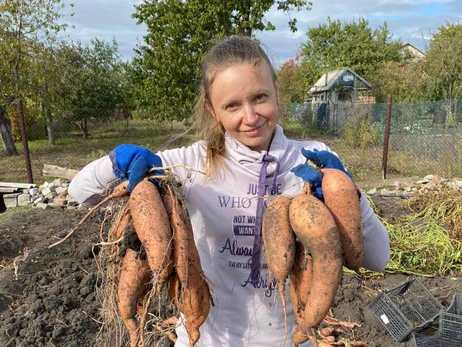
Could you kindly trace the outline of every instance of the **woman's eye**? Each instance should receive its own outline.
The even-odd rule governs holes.
[[[255,99],[258,100],[262,100],[266,97],[265,96],[264,94],[261,94],[257,95]]]
[[[235,103],[230,103],[232,104],[228,104],[226,107],[227,110],[231,110],[236,108],[237,106],[237,104]]]

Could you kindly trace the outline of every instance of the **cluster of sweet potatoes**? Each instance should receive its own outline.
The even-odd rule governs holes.
[[[286,307],[284,291],[286,279],[290,278],[290,298],[297,320],[297,324],[294,334],[294,343],[297,345],[310,339],[316,346],[315,329],[319,326],[330,309],[341,281],[343,265],[357,271],[363,262],[364,246],[362,235],[360,202],[354,183],[344,172],[334,169],[322,169],[323,176],[322,185],[324,202],[309,194],[309,189],[294,197],[280,196],[271,201],[264,213],[262,234],[268,266],[276,280],[276,285],[280,294],[284,311]]]
[[[149,295],[159,295],[166,284],[170,298],[178,310],[183,313],[185,327],[188,333],[191,347],[195,344],[200,338],[199,328],[205,320],[213,303],[208,281],[201,268],[199,255],[195,244],[189,216],[180,196],[176,191],[174,184],[161,181],[158,188],[148,180],[144,180],[136,185],[129,197],[127,208],[120,213],[114,233],[113,238],[121,237],[131,222],[146,254],[146,258],[142,259],[137,252],[129,248],[126,251],[121,263],[117,294],[117,302],[120,314],[130,335],[131,346],[135,347],[143,342],[144,319],[149,308]],[[124,186],[115,188],[115,192]]]

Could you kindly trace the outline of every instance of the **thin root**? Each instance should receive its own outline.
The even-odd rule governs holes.
[[[49,249],[54,247],[64,242],[73,235],[94,212],[107,202],[112,199],[118,197],[122,197],[124,193],[126,194],[129,192],[126,188],[128,181],[127,181],[117,186],[113,193],[109,195],[96,205],[92,208],[89,211],[82,219],[77,226],[72,229],[64,238],[48,246]]]
[[[156,329],[161,333],[167,337],[168,339],[174,343],[176,343],[177,339],[177,337],[175,333],[171,330],[170,326],[175,326],[177,325],[179,320],[175,315],[164,320],[160,323],[156,325]],[[168,329],[163,329],[166,328]]]

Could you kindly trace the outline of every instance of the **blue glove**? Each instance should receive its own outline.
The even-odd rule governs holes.
[[[122,181],[129,180],[129,183],[127,189],[131,192],[134,187],[147,175],[149,170],[154,167],[162,167],[162,163],[161,158],[149,150],[139,146],[127,144],[123,144],[116,147],[109,155],[110,158],[113,164],[113,170],[115,175]],[[156,170],[151,173],[157,175],[163,174],[163,170]]]
[[[337,169],[342,171],[346,174],[352,179],[352,175],[346,171],[341,161],[336,155],[331,152],[325,150],[319,151],[316,149],[312,150],[306,150],[302,148],[301,151],[304,156],[309,160],[313,162],[320,168],[326,168]]]
[[[298,177],[302,178],[306,182],[311,184],[311,191],[312,195],[319,199],[323,201],[324,199],[322,190],[321,186],[323,175],[322,173],[313,167],[306,163],[305,164],[301,164],[289,170],[294,173]]]

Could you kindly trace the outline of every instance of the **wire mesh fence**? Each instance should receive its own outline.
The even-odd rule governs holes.
[[[423,176],[429,174],[434,174],[450,178],[462,175],[462,133],[459,125],[462,120],[462,100],[447,101],[438,101],[419,102],[409,103],[395,103],[391,104],[388,153],[385,153],[388,163],[386,171],[390,177],[405,176]],[[387,103],[359,103],[345,102],[336,104],[330,103],[295,105],[291,106],[294,111],[291,115],[291,121],[301,121],[308,126],[314,127],[320,132],[331,136],[325,142],[331,145],[345,160],[351,171],[359,173],[362,179],[380,178],[384,156],[383,150],[386,123]]]
[[[391,105],[388,153],[384,153],[387,105],[379,103],[351,103],[291,104],[286,107],[283,124],[289,137],[323,141],[339,154],[345,165],[357,180],[381,179],[383,175],[385,157],[387,162],[386,171],[387,178],[414,176],[437,175],[449,178],[462,176],[462,132],[459,125],[462,121],[462,100],[410,103],[395,103]],[[148,111],[108,110],[88,110],[84,109],[49,117],[45,114],[25,117],[32,167],[35,181],[44,180],[41,171],[45,163],[79,170],[87,163],[107,153],[120,143],[134,143],[157,150],[186,145],[194,140],[194,127],[188,122],[168,122],[156,120],[155,116]],[[27,178],[19,127],[14,112],[0,109],[0,130],[3,146],[0,150],[0,181],[24,182]],[[5,146],[12,143],[19,155],[10,154]]]

